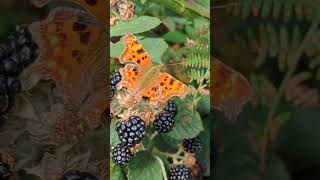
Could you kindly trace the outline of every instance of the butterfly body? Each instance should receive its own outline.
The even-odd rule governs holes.
[[[122,39],[125,44],[125,48],[123,52],[119,58],[119,63],[126,64],[125,67],[120,69],[119,71],[123,78],[117,87],[125,87],[131,95],[137,98],[143,98],[147,99],[152,104],[164,103],[172,97],[175,96],[183,97],[188,94],[188,90],[187,86],[173,77],[169,74],[160,71],[161,65],[154,66],[149,55],[142,46],[140,42],[130,33],[127,33]]]
[[[161,72],[160,71],[160,66],[155,66],[153,67],[152,67],[146,71],[138,82],[138,86],[137,86],[138,91],[140,91],[150,86],[152,86],[153,83],[156,82],[156,81],[159,76]]]

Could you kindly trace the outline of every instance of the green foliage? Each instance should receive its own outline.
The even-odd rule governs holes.
[[[156,27],[161,23],[159,19],[154,17],[144,16],[140,16],[142,17],[135,18],[131,21],[125,22],[126,21],[121,21],[115,25],[111,27],[110,32],[110,37],[116,36],[120,36],[124,35],[129,32],[133,33],[133,34],[145,32],[152,29]]]
[[[168,136],[176,140],[180,140],[181,141],[186,138],[191,138],[196,137],[202,130],[203,132],[203,127],[200,115],[197,111],[193,112],[188,108],[186,103],[185,102],[184,104],[182,100],[178,100],[180,101],[177,101],[177,106],[178,106],[180,110],[176,118],[176,123],[172,131],[168,133]]]
[[[268,18],[270,17],[278,19],[282,19],[286,21],[290,19],[293,15],[294,16],[299,19],[305,18],[310,19],[314,18],[316,14],[317,8],[315,1],[311,0],[302,0],[304,1],[298,0],[239,0],[236,7],[235,5],[234,11],[235,15],[241,15],[244,19],[251,15],[258,16],[262,18]]]
[[[204,22],[204,24],[202,24],[195,20],[194,23],[194,29],[193,33],[197,35],[197,38],[193,40],[196,41],[195,44],[191,44],[189,48],[189,52],[185,58],[183,60],[182,66],[186,68],[187,68],[186,73],[191,78],[190,81],[191,81],[195,80],[198,84],[202,84],[204,81],[208,81],[205,83],[209,84],[210,76],[210,48],[209,41],[210,37],[209,26],[208,22]]]
[[[149,179],[156,180],[163,180],[163,175],[161,165],[161,159],[160,161],[153,155],[148,151],[141,151],[136,154],[136,156],[129,164],[128,180],[134,180],[138,179],[145,180],[151,180]]]

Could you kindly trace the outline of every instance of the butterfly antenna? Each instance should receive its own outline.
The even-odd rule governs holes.
[[[168,66],[175,65],[183,64],[184,62],[182,60],[181,62],[177,62],[173,63],[164,64],[164,66]]]

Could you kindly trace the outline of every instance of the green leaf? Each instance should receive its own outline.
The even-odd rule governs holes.
[[[169,32],[164,35],[164,39],[169,42],[175,43],[179,43],[182,44],[186,43],[187,37],[186,35],[178,31],[173,31]]]
[[[110,125],[110,144],[111,148],[113,146],[115,146],[120,143],[120,141],[118,137],[118,135],[115,129],[116,125],[116,124],[117,123],[112,121]]]
[[[166,42],[161,38],[147,38],[141,41],[141,42],[146,51],[148,52],[151,57],[152,61],[155,63],[161,63],[161,58],[165,51],[167,50],[168,46]]]
[[[320,56],[317,56],[313,58],[312,59],[310,63],[309,66],[310,69],[313,69],[319,66],[320,66]]]
[[[121,21],[112,27],[111,26],[110,33],[110,37],[119,36],[125,35],[126,33],[130,32],[134,34],[143,32],[148,31],[158,26],[161,22],[158,18],[146,16],[141,16],[139,17],[134,19],[130,21]]]
[[[197,105],[197,108],[200,114],[209,114],[210,112],[210,96],[201,96],[201,98]]]
[[[161,163],[160,165],[159,160],[148,151],[142,151],[137,153],[135,158],[130,161],[130,162],[128,166],[129,171],[128,174],[128,179],[131,180],[151,180],[149,179],[156,180],[163,180],[163,174],[161,170],[162,168]]]
[[[167,135],[174,139],[178,140],[182,140],[186,138],[192,138],[196,136],[202,131],[203,131],[203,127],[200,115],[197,111],[191,112],[188,108],[183,102],[182,100],[181,100],[177,102],[177,106],[179,107],[179,111],[176,117],[176,122],[172,131],[169,133]]]
[[[172,31],[176,30],[176,25],[174,21],[171,17],[166,17],[166,18],[162,20],[164,25],[170,30],[168,31]]]
[[[114,58],[118,58],[121,54],[123,51],[124,47],[124,43],[121,41],[116,42],[118,43],[110,43],[110,57]]]
[[[125,180],[124,174],[123,173],[121,167],[114,164],[113,161],[110,161],[110,179],[113,180]]]
[[[206,166],[206,172],[203,174],[206,176],[210,175],[210,152],[215,152],[211,149],[210,148],[210,126],[209,121],[210,123],[210,118],[208,118],[203,121],[205,125],[205,131],[201,132],[198,137],[199,137],[201,142],[201,146],[202,146],[200,151],[196,154],[197,159],[204,163]],[[213,155],[215,159],[216,154],[213,154]]]

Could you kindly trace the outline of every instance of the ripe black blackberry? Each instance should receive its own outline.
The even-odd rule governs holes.
[[[129,147],[131,147],[135,145],[136,144],[140,143],[145,135],[145,124],[143,120],[140,117],[136,116],[132,116],[125,122],[118,122],[116,125],[116,130],[120,140],[123,144]]]
[[[10,104],[9,96],[5,94],[0,94],[0,114],[4,114],[9,110]]]
[[[120,82],[122,78],[120,73],[118,69],[116,69],[111,73],[110,78],[110,84],[111,86],[115,86]]]
[[[80,171],[76,170],[70,170],[65,173],[64,174],[62,177],[62,180],[82,180],[82,177]]]
[[[20,93],[21,87],[21,83],[17,78],[13,77],[8,77],[7,80],[8,94],[10,95],[14,95],[18,93],[19,91]]]
[[[22,64],[25,67],[29,65],[33,62],[34,62],[37,57],[39,56],[40,52],[39,46],[36,43],[32,42],[28,42],[24,44],[20,47],[20,48],[18,52],[19,57]]]
[[[33,42],[31,34],[28,29],[27,25],[23,25],[21,26],[17,26],[16,31],[11,35],[7,39],[6,43],[0,44],[0,101],[0,114],[3,114],[9,111],[14,104],[15,96],[21,89],[21,84],[17,77],[23,70],[27,66],[33,62],[39,55],[40,50],[38,45],[34,42]]]
[[[162,133],[167,133],[171,131],[175,123],[175,119],[173,113],[167,112],[168,111],[163,111],[156,115],[154,122],[153,120],[153,125],[155,128],[157,132]]]
[[[122,78],[120,73],[118,69],[116,69],[111,73],[110,78],[110,92],[109,90],[110,96],[110,100],[113,97],[116,90],[116,85],[120,82]]]
[[[172,180],[190,180],[191,178],[191,170],[184,165],[180,164],[181,165],[175,165],[170,168],[169,173],[169,179]]]
[[[130,147],[128,147],[123,144],[119,144],[113,149],[112,154],[112,159],[115,164],[120,165],[124,165],[128,163],[132,158],[134,155],[135,154],[131,152],[129,148]]]
[[[12,173],[10,169],[10,166],[6,163],[0,161],[0,179],[2,180],[6,180],[10,178],[8,177],[10,177]]]
[[[110,91],[109,89],[110,99],[114,96],[115,88],[116,90],[115,86],[111,86],[110,84]]]
[[[90,173],[86,172],[82,172],[81,174],[82,178],[82,180],[98,180],[98,178]]]
[[[184,139],[183,142],[183,147],[185,151],[190,153],[194,153],[200,150],[201,148],[201,142],[199,138],[195,137],[196,138]]]
[[[178,108],[176,104],[171,100],[170,99],[167,103],[165,109],[164,107],[164,111],[166,111],[173,114],[173,116],[177,116],[176,115],[178,112]]]

